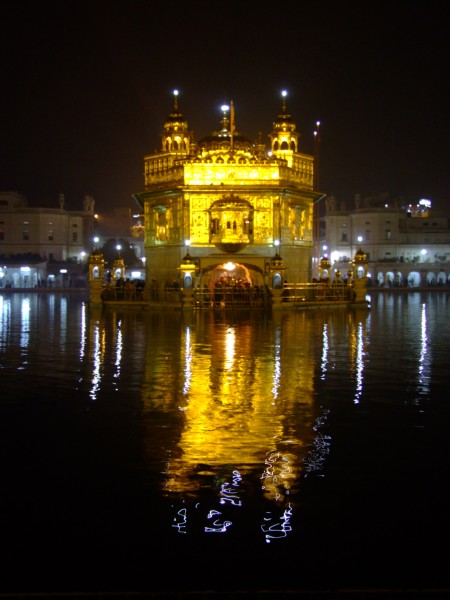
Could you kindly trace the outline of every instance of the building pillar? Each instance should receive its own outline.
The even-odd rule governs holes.
[[[284,262],[281,256],[277,252],[267,265],[266,269],[269,280],[269,287],[271,291],[272,301],[272,308],[278,308],[281,306],[282,298],[282,293],[284,288],[285,270],[286,270]]]
[[[360,248],[355,254],[353,262],[354,268],[354,278],[353,282],[354,296],[354,303],[362,304],[367,302],[366,296],[367,294],[368,281],[367,274],[368,266],[366,254]]]
[[[179,268],[181,280],[181,286],[182,308],[185,309],[191,309],[194,305],[194,280],[197,269],[197,267],[188,251],[183,259]]]
[[[320,259],[319,266],[319,282],[324,283],[328,283],[330,280],[330,271],[331,265],[330,261],[327,257],[323,257]]]
[[[95,249],[90,256],[88,265],[89,269],[89,292],[90,304],[95,305],[102,305],[102,296],[104,276],[104,264],[105,262],[102,254]]]

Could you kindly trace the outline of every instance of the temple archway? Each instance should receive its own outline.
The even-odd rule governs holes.
[[[226,260],[205,266],[201,271],[200,276],[200,287],[214,285],[219,282],[223,285],[234,287],[239,285],[250,286],[264,286],[264,272],[259,266],[242,262],[229,260]]]

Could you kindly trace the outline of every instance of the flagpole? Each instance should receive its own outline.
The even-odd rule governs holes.
[[[233,141],[235,129],[235,120],[234,105],[233,101],[230,101],[230,149],[233,150]]]

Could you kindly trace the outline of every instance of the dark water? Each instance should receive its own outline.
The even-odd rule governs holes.
[[[450,446],[449,425],[450,319],[449,296],[443,292],[374,295],[372,309],[279,313],[221,312],[186,315],[176,311],[146,312],[90,310],[75,294],[0,294],[0,335],[1,565],[0,592],[138,592],[208,590],[287,590],[357,588],[449,588],[449,507]]]

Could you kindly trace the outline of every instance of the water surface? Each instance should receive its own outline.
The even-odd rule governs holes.
[[[0,592],[224,590],[450,587],[448,561],[449,508],[447,486],[450,453],[447,387],[450,347],[448,294],[444,292],[375,294],[371,310],[298,311],[275,313],[241,310],[184,314],[175,310],[154,312],[89,308],[78,296],[62,293],[0,295],[0,438],[2,462],[1,522],[4,558]]]

